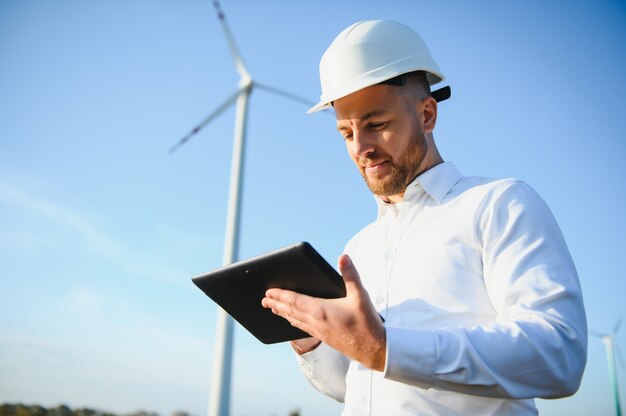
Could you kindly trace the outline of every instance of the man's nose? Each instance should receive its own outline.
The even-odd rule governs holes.
[[[375,140],[372,134],[368,134],[367,132],[359,130],[353,131],[352,150],[352,155],[358,158],[366,156],[371,153],[375,150]]]

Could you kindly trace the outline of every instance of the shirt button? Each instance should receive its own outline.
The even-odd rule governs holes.
[[[385,256],[387,259],[391,259],[395,257],[396,253],[396,251],[392,249],[386,252]]]
[[[361,403],[365,405],[366,404],[368,399],[366,398],[368,397],[364,396],[361,399]]]

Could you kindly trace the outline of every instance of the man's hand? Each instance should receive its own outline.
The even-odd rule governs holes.
[[[262,301],[263,307],[270,309],[276,314],[286,319],[294,326],[310,334],[314,338],[309,338],[291,343],[298,352],[314,349],[321,341],[371,369],[383,371],[385,366],[386,342],[384,326],[360,280],[357,270],[347,255],[342,255],[339,259],[339,268],[345,283],[347,296],[339,299],[324,299],[307,296],[296,292],[279,289],[269,289]]]

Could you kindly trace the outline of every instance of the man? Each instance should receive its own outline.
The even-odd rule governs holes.
[[[334,106],[338,130],[345,139],[347,150],[380,206],[377,219],[352,238],[338,262],[348,296],[341,299],[319,299],[280,289],[269,289],[261,303],[313,337],[291,342],[305,373],[315,389],[346,404],[344,415],[484,415],[537,414],[533,397],[555,398],[573,394],[579,386],[586,359],[586,321],[578,277],[561,232],[548,207],[530,187],[521,181],[463,177],[453,164],[444,162],[436,147],[433,134],[437,118],[437,99],[448,98],[439,91],[431,93],[429,86],[445,79],[419,35],[400,23],[385,21],[358,22],[340,33],[322,57],[320,65],[322,100],[312,111]]]

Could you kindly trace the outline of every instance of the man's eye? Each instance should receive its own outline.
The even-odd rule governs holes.
[[[380,129],[386,126],[386,122],[376,122],[374,123],[370,123],[370,128],[374,129],[375,130]]]

